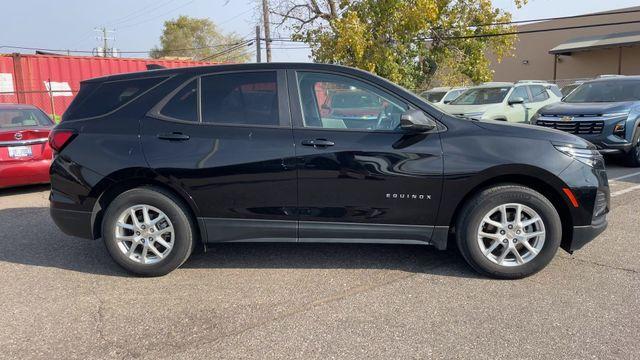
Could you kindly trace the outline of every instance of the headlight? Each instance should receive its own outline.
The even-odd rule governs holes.
[[[626,117],[629,115],[629,111],[627,111],[625,112],[608,113],[601,115],[604,117],[612,118],[617,117]]]
[[[625,120],[624,120],[615,124],[613,132],[613,134],[622,138],[626,137],[625,136]]]
[[[468,113],[464,113],[463,115],[464,117],[476,120],[481,120],[481,119],[485,112],[472,112]]]
[[[576,148],[572,146],[566,145],[553,145],[557,150],[568,156],[573,158],[578,161],[592,167],[599,162],[603,161],[602,155],[595,149]]]

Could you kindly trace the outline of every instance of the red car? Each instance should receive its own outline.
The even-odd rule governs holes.
[[[49,183],[49,169],[52,157],[52,151],[48,142],[49,133],[55,124],[43,111],[32,105],[12,104],[0,104],[0,188],[43,183]]]

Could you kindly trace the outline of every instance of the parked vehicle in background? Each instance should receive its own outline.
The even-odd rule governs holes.
[[[298,242],[361,242],[432,245],[443,250],[455,242],[470,266],[486,275],[502,278],[521,278],[543,269],[551,260],[560,246],[568,252],[579,249],[605,229],[610,195],[602,157],[588,142],[572,135],[531,126],[524,127],[506,123],[473,121],[445,115],[420,97],[380,77],[352,68],[321,64],[264,63],[175,69],[106,77],[83,82],[78,95],[51,136],[56,155],[51,167],[50,213],[58,227],[70,235],[103,240],[114,261],[134,273],[149,276],[166,274],[185,262],[196,244],[257,241]],[[374,104],[384,104],[375,116],[335,118],[335,109],[323,107],[326,90],[340,94],[340,99],[347,99],[349,111],[370,112]],[[334,97],[339,108],[345,103]]]
[[[566,131],[584,138],[597,146],[601,153],[606,154],[623,156],[628,164],[635,167],[640,166],[640,76],[608,76],[585,82],[564,98],[562,102],[546,106],[540,109],[534,117],[534,122],[538,125]]]
[[[456,88],[450,87],[437,87],[423,92],[419,95],[434,105],[437,106],[450,103],[454,100],[468,88],[464,87],[460,87]]]
[[[491,82],[470,88],[449,104],[441,105],[440,109],[455,116],[479,120],[495,120],[524,123],[528,123],[537,110],[546,105],[560,101],[561,97],[560,90],[557,85],[544,82],[524,81],[519,83],[497,82]]]
[[[52,152],[48,142],[49,134],[54,125],[53,121],[42,111],[34,106],[17,104],[0,104],[0,188],[42,183],[49,183],[49,168],[52,156]]]

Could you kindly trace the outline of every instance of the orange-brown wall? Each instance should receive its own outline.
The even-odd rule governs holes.
[[[635,31],[640,31],[640,23],[632,24],[599,27],[524,34],[519,35],[512,57],[505,58],[499,64],[491,54],[494,76],[494,81],[541,80],[552,80],[554,73],[554,56],[549,54],[549,50],[560,44],[572,39],[579,37]],[[560,60],[557,66],[557,79],[574,79],[591,77],[602,74],[618,74],[618,48],[580,52],[576,52],[569,56],[560,56]],[[519,26],[520,31],[615,22],[632,21],[640,20],[640,12],[626,14],[606,15],[575,19],[557,20]],[[627,75],[640,74],[640,45],[623,48],[622,57],[622,74]],[[617,11],[640,9],[640,6],[635,8],[612,10]],[[522,64],[526,59],[529,64]]]

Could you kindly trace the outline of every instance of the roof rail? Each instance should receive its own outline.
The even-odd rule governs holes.
[[[541,80],[520,80],[515,83],[536,83],[541,84],[548,83],[547,81]]]

